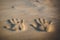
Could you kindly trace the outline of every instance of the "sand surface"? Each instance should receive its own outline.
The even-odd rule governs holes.
[[[59,16],[60,14],[58,15],[57,13],[59,13],[59,11],[56,10],[59,10],[59,8],[58,7],[54,7],[53,4],[56,3],[57,5],[58,6],[57,2],[59,2],[57,1],[57,2],[55,0],[54,3],[52,2],[52,3],[49,3],[50,1],[47,1],[45,0],[45,1],[41,1],[41,0],[40,1],[42,2],[39,4],[39,2],[38,3],[34,1],[31,0],[0,0],[0,40],[58,40],[59,37],[58,34],[55,33],[54,32],[48,33],[48,32],[40,32],[40,31],[35,30],[34,28],[31,27],[30,25],[31,23],[34,23],[34,19],[38,19],[38,18],[44,18],[48,20],[52,20],[55,23],[57,24],[59,21],[60,19]],[[10,31],[3,28],[3,26],[5,26],[6,24],[9,24],[9,23],[7,23],[7,21],[8,19],[17,18],[17,19],[20,19],[20,20],[23,19],[26,25],[26,26],[28,29],[25,31],[24,32],[15,32],[15,31]],[[58,16],[57,16],[58,15]],[[59,29],[60,29],[60,28]]]

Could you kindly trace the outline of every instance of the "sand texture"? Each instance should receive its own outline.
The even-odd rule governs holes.
[[[60,34],[59,36],[60,24],[60,8],[59,4],[60,6],[60,1],[58,0],[0,0],[0,40],[59,40],[60,38],[59,39]]]

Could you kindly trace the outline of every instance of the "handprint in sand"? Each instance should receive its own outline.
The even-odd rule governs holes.
[[[35,24],[30,24],[35,30],[39,31],[43,31],[50,32],[52,29],[51,29],[53,26],[51,21],[48,22],[48,21],[42,18],[39,18],[34,20],[35,22]],[[55,29],[53,29],[53,30],[54,30]]]
[[[13,31],[25,31],[26,29],[26,27],[24,23],[24,20],[16,19],[11,19],[7,21],[9,22],[11,26],[5,25],[7,26],[3,26],[7,29]]]

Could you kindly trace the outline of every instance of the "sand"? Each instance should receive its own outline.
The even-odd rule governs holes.
[[[48,1],[49,0],[41,1],[41,3],[38,2],[39,1],[36,2],[31,0],[0,0],[0,40],[59,40],[59,35],[57,34],[57,32],[44,32],[43,31],[41,32],[41,31],[38,31],[33,28],[33,27],[30,26],[30,24],[32,24],[33,23],[34,25],[35,22],[34,19],[43,18],[49,21],[51,20],[54,23],[54,25],[57,25],[55,26],[57,29],[56,29],[57,31],[60,30],[59,25],[58,23],[60,23],[59,21],[60,21],[60,18],[59,17],[60,14],[59,14],[59,11],[58,10],[59,10],[59,7],[57,2],[59,2],[57,0],[55,1],[55,0],[53,0],[52,2],[50,0]],[[10,19],[16,18],[15,19],[20,19],[21,21],[23,18],[24,22],[27,28],[27,30],[26,31],[21,31],[22,32],[11,31],[3,28],[3,26],[5,26],[5,25],[10,25],[11,26],[9,23],[6,21]],[[58,7],[53,6],[55,5],[55,2],[57,5],[56,6],[58,6]],[[56,2],[57,1],[57,2]],[[59,14],[59,15],[58,14]]]

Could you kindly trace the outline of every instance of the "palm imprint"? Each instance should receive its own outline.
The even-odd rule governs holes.
[[[24,20],[16,19],[11,19],[7,21],[12,25],[10,26],[6,25],[5,28],[10,30],[17,31],[25,31],[26,29],[24,22]]]
[[[35,30],[40,31],[47,31],[49,26],[51,26],[52,22],[51,24],[51,20],[49,23],[47,20],[40,18],[34,20],[36,24],[30,24]]]

